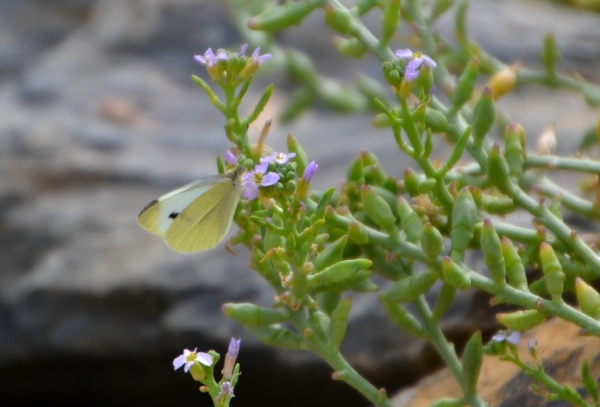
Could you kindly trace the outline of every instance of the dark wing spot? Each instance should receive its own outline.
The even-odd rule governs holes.
[[[175,219],[179,214],[180,213],[172,212],[169,216],[170,219]]]

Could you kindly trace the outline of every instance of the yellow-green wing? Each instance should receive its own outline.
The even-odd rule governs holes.
[[[175,218],[166,233],[165,238],[167,245],[173,250],[186,253],[209,250],[217,245],[223,238],[230,228],[236,207],[241,194],[241,183],[235,181],[228,177],[228,182],[221,182],[214,185],[191,203],[180,213]]]
[[[215,176],[206,177],[170,192],[149,203],[140,213],[137,220],[138,224],[148,231],[165,239],[168,230],[178,215],[186,209],[189,205],[208,191],[216,184],[221,183],[227,183],[231,184],[231,178],[219,175]]]

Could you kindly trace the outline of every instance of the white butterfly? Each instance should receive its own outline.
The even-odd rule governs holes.
[[[227,173],[205,177],[168,193],[151,202],[140,212],[137,221],[143,228],[165,239],[166,244],[172,249],[178,252],[187,253],[209,250],[217,245],[223,238],[230,228],[237,204],[241,196],[242,190],[242,175],[246,168],[240,166]]]

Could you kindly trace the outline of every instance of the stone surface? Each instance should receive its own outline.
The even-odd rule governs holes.
[[[150,0],[130,1],[100,0],[26,1],[0,1],[0,379],[3,397],[16,404],[53,401],[77,406],[83,398],[96,405],[197,405],[200,396],[188,377],[171,371],[171,360],[185,348],[214,349],[223,353],[232,334],[243,338],[240,360],[244,374],[236,393],[243,405],[317,405],[310,389],[319,389],[318,405],[362,406],[367,403],[344,385],[330,381],[331,370],[308,353],[278,351],[261,344],[221,314],[220,304],[234,301],[271,305],[273,294],[268,285],[246,267],[248,252],[241,247],[234,258],[221,245],[206,254],[182,255],[170,252],[161,240],[137,227],[135,217],[147,202],[174,188],[215,171],[215,158],[227,149],[221,121],[201,90],[190,84],[189,74],[207,75],[190,57],[210,47],[237,46],[241,42],[221,2],[190,0]],[[372,128],[367,114],[341,118],[323,108],[304,114],[297,122],[284,126],[275,121],[268,141],[276,150],[284,149],[287,132],[293,133],[320,167],[314,187],[340,186],[350,160],[365,148],[377,154],[389,174],[399,177],[411,162],[400,155],[392,137],[384,130]],[[559,44],[570,50],[566,62],[584,70],[599,60],[586,44],[600,43],[597,25],[588,24],[590,16],[543,3],[473,1],[471,22],[475,37],[508,62],[520,59],[530,64],[545,33],[544,27],[528,26],[513,15],[522,7],[538,7],[542,19],[558,30]],[[344,348],[349,360],[378,385],[385,385],[390,392],[439,366],[439,360],[430,347],[399,332],[381,310],[376,295],[356,295]],[[549,98],[543,89],[527,88],[504,99],[501,107],[527,127],[531,141],[552,121],[556,122],[560,152],[572,152],[585,129],[597,118],[597,112],[584,106],[581,96],[565,92],[560,99]],[[302,26],[280,36],[283,43],[308,51],[321,71],[351,81],[357,70],[378,77],[381,65],[369,57],[356,66],[337,56],[328,40],[331,33],[322,23],[322,13],[316,13]],[[444,320],[444,329],[459,348],[476,328],[489,333],[496,329],[486,295],[462,295]],[[261,121],[277,117],[292,85],[277,72],[256,79],[247,97],[255,102],[265,85],[275,80],[276,92]],[[447,155],[444,143],[436,143],[435,156]],[[440,31],[451,32],[449,21],[440,21]],[[496,31],[481,22],[494,16]],[[370,24],[377,25],[378,15],[367,15]]]
[[[520,358],[531,366],[535,366],[535,362],[531,356],[527,346],[527,340],[535,338],[538,343],[536,347],[539,360],[547,374],[560,383],[567,384],[574,387],[579,394],[587,394],[581,379],[581,364],[587,359],[593,377],[600,375],[599,338],[581,335],[579,328],[560,319],[552,319],[525,334],[518,346]],[[498,357],[484,356],[478,387],[478,391],[482,399],[494,406],[501,407],[521,406],[526,407],[567,406],[572,405],[564,401],[550,401],[532,391],[530,387],[535,382],[514,364],[499,360]],[[413,387],[402,391],[392,399],[394,407],[424,407],[441,398],[461,398],[460,387],[449,369],[445,368],[440,371],[423,379]]]

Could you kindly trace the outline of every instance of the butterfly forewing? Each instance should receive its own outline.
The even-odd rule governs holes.
[[[144,208],[138,217],[138,223],[147,230],[165,239],[168,246],[174,250],[181,252],[193,252],[207,250],[217,245],[227,232],[231,224],[234,213],[242,191],[241,178],[243,171],[242,166],[229,173],[207,177],[170,192],[153,201]]]
[[[230,200],[237,202],[231,195],[234,191],[234,186],[232,182],[215,184],[211,189],[191,203],[187,208],[176,217],[166,233],[165,240],[171,249],[181,252],[191,252],[207,250],[213,247],[223,238],[231,223],[223,218],[225,208]],[[223,229],[223,223],[227,223],[227,228]]]

